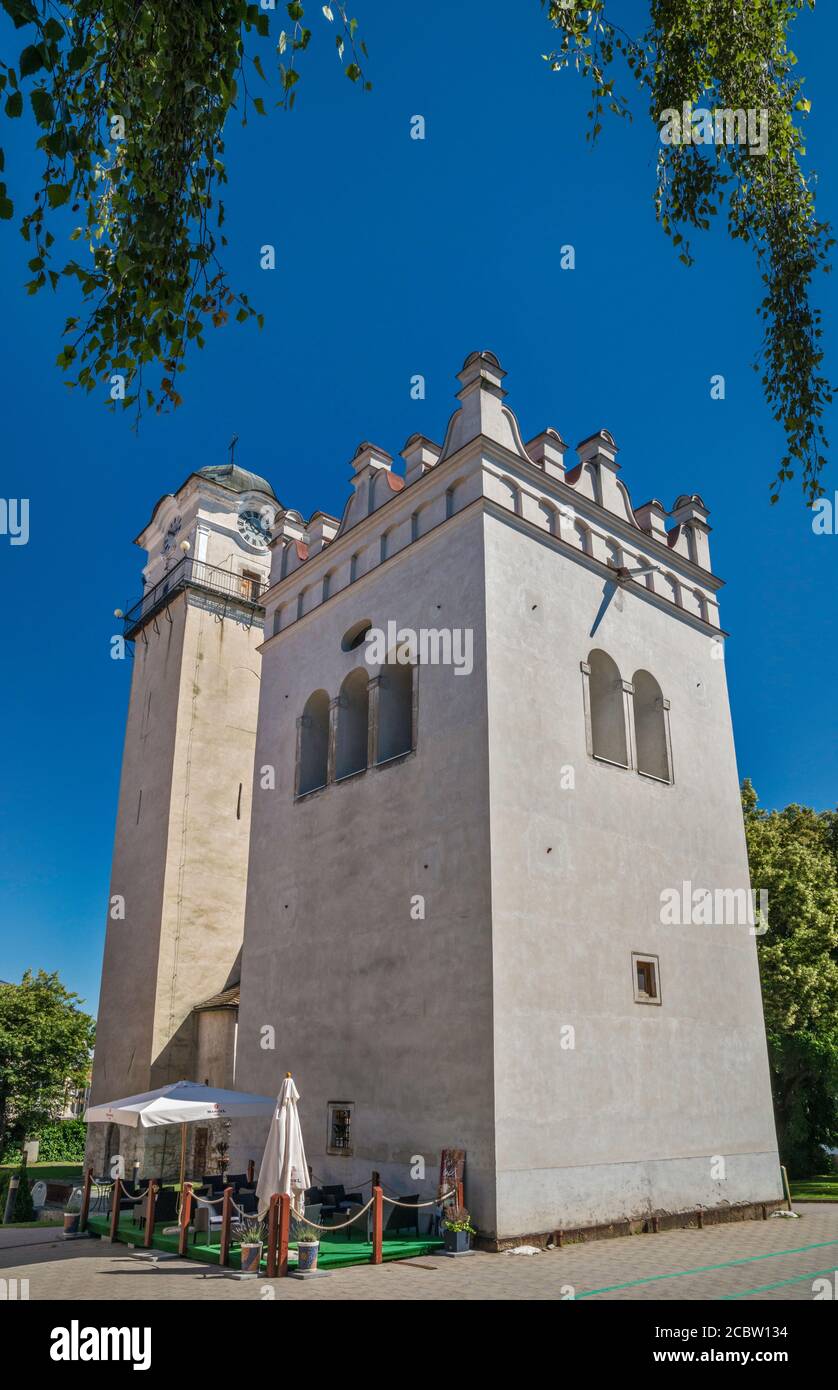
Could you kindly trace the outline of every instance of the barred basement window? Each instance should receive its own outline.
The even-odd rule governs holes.
[[[659,967],[658,956],[644,956],[637,953],[632,953],[632,963],[634,982],[634,994],[635,1002],[646,1004],[660,1005]]]
[[[352,1150],[351,1129],[354,1106],[352,1102],[328,1102],[327,1153],[335,1155],[351,1156]]]

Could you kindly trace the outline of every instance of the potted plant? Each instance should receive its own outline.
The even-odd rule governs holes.
[[[477,1232],[471,1223],[468,1210],[464,1207],[451,1207],[442,1220],[442,1228],[445,1247],[449,1253],[459,1254],[470,1250],[472,1236]]]
[[[64,1224],[64,1235],[70,1235],[79,1234],[82,1195],[79,1187],[74,1187],[63,1212]]]
[[[298,1258],[297,1272],[309,1273],[314,1272],[317,1268],[320,1240],[317,1231],[303,1222],[297,1221],[294,1227],[294,1238],[297,1244]]]
[[[255,1220],[241,1223],[237,1229],[240,1248],[241,1269],[242,1273],[258,1274],[261,1261],[263,1242],[263,1227],[261,1222]]]

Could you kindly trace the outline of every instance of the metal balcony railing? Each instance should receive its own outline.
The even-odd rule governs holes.
[[[260,599],[268,585],[256,578],[222,569],[187,555],[159,581],[146,592],[124,615],[124,637],[131,641],[145,622],[166,607],[175,595],[188,588],[203,590],[229,599],[254,611],[260,608]]]

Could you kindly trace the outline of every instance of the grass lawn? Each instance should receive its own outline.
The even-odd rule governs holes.
[[[792,1201],[827,1201],[838,1202],[838,1171],[805,1179],[791,1179],[790,1184]]]
[[[72,1181],[83,1176],[83,1165],[79,1163],[40,1163],[28,1164],[26,1171],[32,1181],[43,1180],[63,1180]],[[19,1165],[12,1164],[0,1165],[0,1182],[6,1174],[19,1172]]]
[[[61,1219],[24,1222],[12,1222],[2,1226],[2,1230],[17,1229],[36,1229],[58,1227],[63,1228],[63,1216]]]

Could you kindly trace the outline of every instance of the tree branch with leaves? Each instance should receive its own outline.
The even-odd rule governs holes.
[[[68,373],[68,384],[89,391],[119,373],[130,387],[120,399],[125,407],[179,405],[176,376],[184,370],[188,346],[204,347],[206,327],[262,319],[244,294],[231,288],[220,255],[224,247],[224,127],[234,111],[246,125],[250,109],[266,115],[264,96],[250,96],[248,77],[267,82],[261,55],[245,48],[269,37],[269,16],[256,4],[208,0],[186,5],[179,0],[80,0],[60,6],[48,0],[1,0],[18,29],[27,29],[27,41],[15,64],[0,63],[0,96],[7,118],[23,115],[25,86],[39,133],[36,146],[43,156],[42,180],[20,229],[32,249],[30,294],[69,276],[80,290],[83,312],[68,318],[58,365]],[[288,3],[287,26],[276,36],[277,106],[293,107],[299,76],[298,61],[311,39],[301,3]],[[322,5],[322,20],[334,30],[337,57],[349,81],[366,86],[359,60],[366,52],[343,5]],[[53,215],[67,206],[82,217],[70,234],[86,251],[56,266]],[[0,184],[0,218],[10,219],[15,212],[5,184]]]
[[[820,482],[828,445],[822,420],[833,389],[823,370],[821,313],[811,302],[812,281],[818,269],[829,270],[830,228],[816,217],[812,175],[804,173],[801,162],[806,150],[798,120],[808,114],[811,104],[802,96],[803,80],[795,75],[796,59],[787,42],[799,10],[816,8],[812,0],[651,0],[649,26],[634,39],[611,20],[609,0],[539,0],[561,41],[545,58],[556,72],[572,67],[591,83],[590,140],[599,137],[605,108],[630,118],[629,101],[615,93],[614,67],[620,58],[648,101],[648,115],[660,129],[665,113],[698,103],[702,109],[763,112],[768,134],[764,153],[736,140],[707,144],[686,140],[659,144],[654,198],[657,218],[687,266],[693,262],[688,233],[709,228],[713,217],[726,208],[729,235],[754,246],[764,291],[757,313],[763,324],[763,343],[755,368],[761,372],[763,390],[772,415],[783,426],[787,445],[771,487],[771,501],[777,502],[782,484],[799,472],[808,504],[824,493]]]
[[[80,290],[82,312],[67,319],[59,362],[70,384],[91,391],[118,372],[129,384],[122,405],[163,409],[182,400],[176,384],[190,346],[204,347],[207,327],[262,319],[245,295],[230,286],[224,266],[224,129],[233,112],[246,124],[250,108],[265,116],[269,82],[258,44],[275,36],[277,106],[292,110],[300,78],[300,60],[313,38],[300,0],[277,6],[283,29],[270,33],[269,13],[243,0],[203,0],[199,5],[141,0],[0,0],[28,41],[14,64],[0,63],[0,102],[12,119],[24,111],[24,86],[39,130],[37,145],[43,157],[42,183],[21,227],[30,246],[31,294],[68,276]],[[591,85],[590,139],[600,136],[605,110],[630,118],[630,104],[615,88],[618,62],[644,95],[656,128],[666,110],[701,101],[719,109],[765,111],[769,128],[764,154],[740,143],[660,143],[654,197],[657,218],[687,266],[694,260],[689,237],[725,209],[729,236],[754,246],[764,290],[758,309],[764,336],[756,366],[771,413],[785,432],[786,446],[770,489],[775,502],[783,483],[799,473],[807,503],[821,496],[827,445],[822,421],[833,390],[823,371],[821,314],[811,299],[814,276],[829,267],[830,230],[815,214],[814,176],[804,172],[801,120],[809,111],[788,37],[800,9],[814,9],[815,0],[650,0],[648,27],[633,37],[613,20],[609,0],[538,0],[558,40],[545,59],[557,72],[573,66]],[[341,71],[365,91],[366,47],[342,2],[315,6],[320,31],[330,30]],[[53,216],[67,205],[82,218],[70,235],[85,246],[85,253],[56,265]],[[15,215],[6,186],[0,182],[0,219]]]

